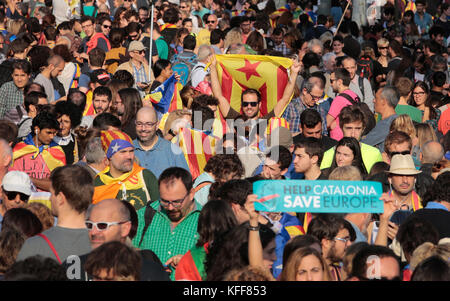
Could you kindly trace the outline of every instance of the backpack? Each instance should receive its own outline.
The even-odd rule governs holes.
[[[341,96],[345,98],[350,101],[352,105],[359,107],[363,113],[365,118],[365,122],[366,126],[362,135],[366,135],[376,126],[376,122],[375,117],[373,113],[370,109],[366,103],[362,102],[358,96],[354,99],[349,95],[345,93],[341,93],[337,96]]]
[[[153,219],[156,212],[156,210],[151,207],[151,204],[154,202],[148,202],[145,208],[144,215],[144,226],[140,241],[139,242],[138,246],[140,246],[142,244],[145,234],[148,229],[148,228],[152,222]]]
[[[362,78],[366,78],[370,81],[372,80],[373,74],[373,70],[374,68],[372,59],[368,57],[361,57],[357,62],[357,74]]]
[[[184,57],[179,54],[176,54],[172,59],[172,70],[180,75],[180,81],[179,81],[184,87],[186,84],[190,79],[191,72],[194,66],[196,65],[197,61],[197,57],[196,55],[189,57]]]

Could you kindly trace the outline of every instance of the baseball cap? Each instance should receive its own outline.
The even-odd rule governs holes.
[[[98,69],[91,72],[90,77],[90,81],[93,83],[98,83],[103,86],[107,84],[110,80],[110,75],[106,70],[102,69]]]
[[[143,44],[141,41],[133,41],[129,44],[128,51],[128,52],[137,51],[141,51],[147,49]]]
[[[25,172],[17,171],[9,171],[4,177],[2,181],[2,186],[3,190],[11,192],[19,192],[25,194],[29,196],[32,194],[30,177]]]

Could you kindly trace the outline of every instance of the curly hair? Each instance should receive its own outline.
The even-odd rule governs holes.
[[[114,276],[114,280],[118,280],[139,281],[140,279],[142,260],[140,255],[133,249],[118,241],[113,241],[104,244],[92,251],[88,256],[84,267],[87,273],[92,276],[98,276],[101,271],[106,270],[108,275],[111,274]]]
[[[205,166],[204,171],[212,173],[214,177],[216,182],[225,182],[227,177],[230,175],[233,175],[233,178],[241,178],[244,173],[244,168],[240,160],[238,155],[234,154],[219,154],[210,158]]]
[[[224,281],[275,281],[275,280],[268,270],[264,270],[264,269],[260,267],[246,266],[246,267],[238,269],[234,269],[229,272],[224,278]]]
[[[29,257],[22,261],[19,261],[13,264],[11,268],[5,273],[5,280],[10,281],[26,280],[41,281],[67,281],[66,270],[59,263],[54,260],[50,258],[44,257],[40,255]]]
[[[34,202],[32,203],[27,204],[25,208],[32,212],[40,221],[42,225],[42,231],[44,231],[48,229],[53,227],[54,223],[54,218],[52,214],[50,209],[48,207],[41,203]]]

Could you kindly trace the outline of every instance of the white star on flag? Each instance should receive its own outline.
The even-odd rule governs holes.
[[[118,151],[120,146],[119,145],[117,142],[116,143],[112,148],[112,150],[114,153]]]

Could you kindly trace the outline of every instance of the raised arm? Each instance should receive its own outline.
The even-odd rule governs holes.
[[[249,225],[250,227],[249,233],[248,248],[248,252],[249,264],[250,266],[264,268],[263,255],[263,249],[259,233],[259,223],[258,221],[259,217],[259,213],[255,211],[254,202],[257,201],[257,196],[253,194],[248,196],[245,205],[245,207],[250,217]]]
[[[284,108],[286,107],[290,100],[293,93],[295,87],[298,74],[300,72],[301,66],[300,62],[298,60],[294,60],[292,65],[290,69],[290,78],[288,83],[285,89],[282,97],[277,103],[274,108],[274,115],[277,117],[281,117]]]
[[[230,108],[230,104],[227,99],[223,96],[217,72],[217,62],[214,54],[209,57],[208,63],[210,63],[211,84],[213,95],[218,99],[219,103],[219,109],[221,113],[224,118],[228,115]]]

